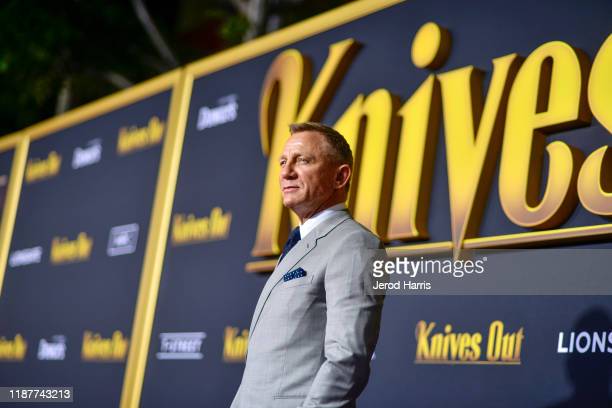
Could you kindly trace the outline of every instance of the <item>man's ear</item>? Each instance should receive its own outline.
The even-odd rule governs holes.
[[[342,164],[337,168],[335,182],[335,187],[338,189],[344,188],[347,184],[348,183],[351,176],[351,169],[349,165],[347,164]]]

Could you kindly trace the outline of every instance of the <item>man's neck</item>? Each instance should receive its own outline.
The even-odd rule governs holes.
[[[296,214],[300,220],[301,225],[310,219],[316,217],[320,213],[326,210],[339,204],[344,204],[346,197],[341,199],[330,200],[324,203],[316,209],[308,213],[303,217],[296,213]]]

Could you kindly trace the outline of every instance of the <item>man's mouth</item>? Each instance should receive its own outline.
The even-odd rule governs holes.
[[[282,188],[283,193],[284,192],[291,192],[296,190],[299,188],[296,186],[286,186]]]

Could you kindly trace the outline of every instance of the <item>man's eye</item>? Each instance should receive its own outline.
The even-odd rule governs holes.
[[[281,167],[285,165],[286,163],[286,161],[285,160],[281,160],[279,163]]]
[[[300,158],[299,157],[298,162],[303,163],[307,163],[309,162],[308,159],[304,158]]]

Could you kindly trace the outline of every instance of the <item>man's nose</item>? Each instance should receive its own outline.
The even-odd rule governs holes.
[[[286,179],[291,179],[295,177],[295,174],[294,169],[292,164],[288,163],[281,168],[281,178]]]

